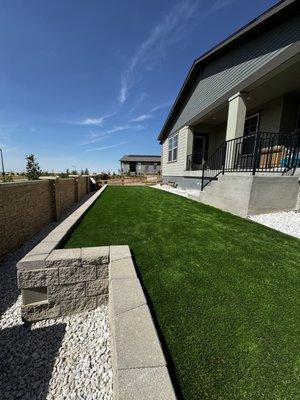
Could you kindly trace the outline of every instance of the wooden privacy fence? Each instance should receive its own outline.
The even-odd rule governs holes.
[[[97,181],[101,186],[105,184],[112,185],[154,185],[159,183],[163,181],[160,175],[139,175],[137,176],[123,176],[116,178],[112,178],[105,180],[101,180]]]

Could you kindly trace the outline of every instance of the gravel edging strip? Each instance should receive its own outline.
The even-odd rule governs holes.
[[[110,246],[109,280],[109,311],[111,331],[113,375],[113,400],[153,400],[176,400],[175,392],[168,372],[167,365],[143,290],[138,279],[128,246]]]
[[[281,212],[265,214],[254,215],[247,217],[251,220],[286,234],[300,239],[300,212],[296,211],[290,211],[286,212]]]

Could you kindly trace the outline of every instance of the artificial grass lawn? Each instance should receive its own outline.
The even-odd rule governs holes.
[[[150,297],[158,323],[174,365],[182,397],[189,400],[212,399],[296,399],[299,394],[299,312],[299,286],[300,241],[255,223],[169,193],[146,187],[108,187],[71,236],[65,248],[120,244],[128,244],[133,252],[142,280]]]

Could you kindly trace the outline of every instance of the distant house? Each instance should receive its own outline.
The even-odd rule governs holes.
[[[125,155],[120,159],[121,165],[121,173],[128,173],[140,175],[141,174],[156,174],[160,173],[161,167],[161,157],[157,155]]]
[[[200,190],[200,201],[240,214],[255,213],[259,209],[268,212],[275,210],[290,210],[295,208],[299,189],[297,175],[300,171],[300,32],[299,0],[285,0],[278,3],[202,56],[194,61],[188,74],[158,137],[162,147],[162,177],[164,182],[169,182],[187,190]],[[239,202],[239,208],[244,208],[243,213],[235,211]]]

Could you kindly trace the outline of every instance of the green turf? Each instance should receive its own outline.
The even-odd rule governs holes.
[[[118,244],[128,244],[133,252],[144,284],[152,301],[156,317],[172,359],[183,397],[188,400],[213,399],[299,399],[299,327],[300,323],[299,286],[300,241],[252,222],[172,194],[145,187],[108,187],[71,236],[66,248]]]

